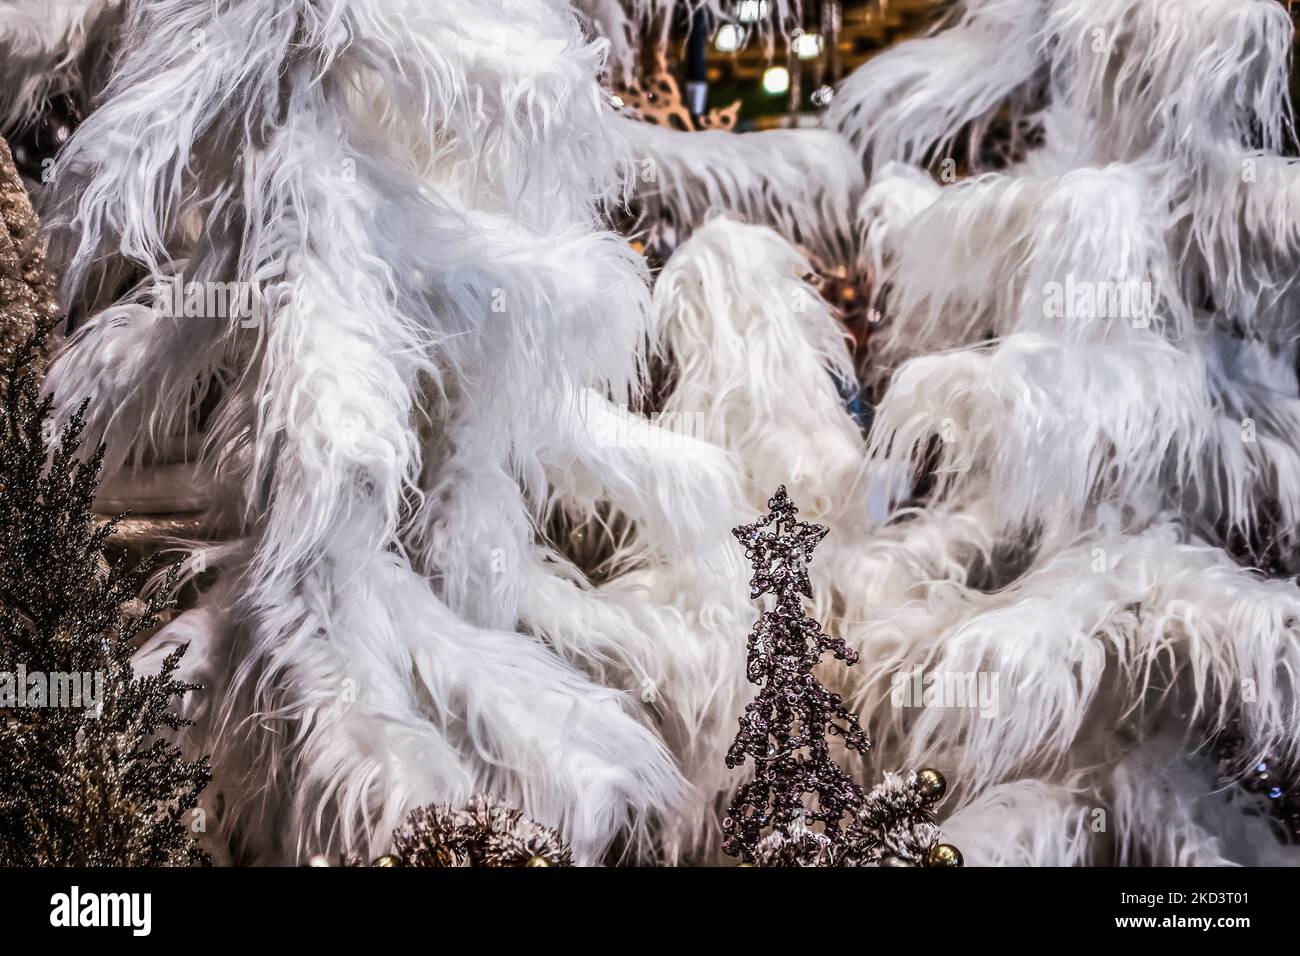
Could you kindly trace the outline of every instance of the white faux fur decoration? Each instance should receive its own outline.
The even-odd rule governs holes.
[[[348,4],[160,0],[133,5],[104,100],[60,156],[58,238],[64,240],[68,297],[95,305],[120,262],[144,277],[133,292],[91,317],[53,368],[50,383],[65,407],[94,392],[97,429],[123,462],[148,445],[196,426],[191,383],[216,381],[201,464],[237,490],[247,547],[228,555],[221,587],[205,595],[192,669],[206,678],[191,745],[212,755],[223,830],[240,860],[294,861],[318,851],[376,853],[410,807],[488,789],[565,832],[579,860],[595,863],[617,838],[628,851],[652,857],[651,831],[673,825],[698,833],[705,814],[652,729],[660,719],[680,729],[668,738],[687,748],[703,705],[691,697],[713,677],[671,658],[634,614],[617,631],[591,616],[613,600],[579,587],[561,629],[549,628],[532,595],[573,579],[536,530],[552,506],[548,472],[573,477],[575,460],[589,463],[577,500],[605,499],[638,519],[647,553],[686,557],[705,540],[723,544],[732,467],[721,452],[611,460],[588,429],[567,425],[585,388],[634,399],[641,377],[646,290],[640,265],[622,239],[592,230],[595,206],[618,191],[619,144],[598,85],[601,44],[583,44],[574,15],[561,4],[385,8]],[[265,313],[252,320],[160,315],[150,291],[183,272],[186,280],[254,284]],[[690,633],[669,596],[664,612],[637,611],[666,633]],[[664,696],[634,695],[644,680],[665,682]],[[674,691],[672,675],[686,668],[689,686]],[[606,677],[618,672],[612,691],[582,673]],[[103,361],[120,348],[126,363]]]
[[[941,823],[972,865],[1294,863],[1246,798],[1217,785],[1211,743],[1231,725],[1248,753],[1300,764],[1300,592],[1289,578],[1300,519],[1300,392],[1296,377],[1297,171],[1278,151],[1291,129],[1286,77],[1291,21],[1274,0],[966,0],[937,32],[876,55],[841,85],[823,128],[744,134],[668,132],[621,116],[598,80],[630,60],[634,32],[673,1],[82,0],[40,17],[28,3],[0,12],[0,117],[15,123],[55,92],[77,89],[95,106],[58,157],[43,197],[74,329],[49,371],[62,417],[91,395],[90,435],[107,441],[110,499],[165,449],[195,449],[178,467],[238,531],[204,552],[218,580],[140,652],[143,666],[188,641],[190,749],[213,755],[209,839],[222,862],[297,863],[316,853],[377,854],[410,808],[488,791],[563,832],[579,862],[716,860],[721,812],[741,778],[723,760],[745,701],[744,638],[756,615],[731,533],[783,482],[805,514],[833,529],[813,564],[814,616],[862,654],[833,678],[876,742],[868,760],[844,760],[860,777],[937,765],[954,785]],[[858,266],[879,316],[859,367],[839,315],[818,293],[809,256]],[[629,207],[673,223],[680,243],[656,278],[606,216]],[[868,435],[845,407],[857,391],[879,399]],[[175,295],[191,286],[236,295],[237,310]],[[580,536],[599,557],[590,567],[574,554]]]
[[[804,245],[829,264],[851,259],[853,236],[852,210],[863,190],[863,176],[845,139],[826,129],[772,130],[740,134],[719,131],[681,132],[627,119],[619,125],[629,144],[630,173],[635,197],[642,205],[643,222],[666,220],[674,224],[677,238],[684,238],[714,212],[726,212],[754,223],[772,226],[789,241]]]
[[[859,209],[862,265],[873,271],[886,326],[874,337],[869,380],[883,389],[868,458],[929,475],[925,513],[980,508],[990,540],[965,573],[920,586],[892,608],[880,601],[852,639],[870,665],[871,678],[851,690],[879,741],[879,764],[930,762],[953,769],[957,789],[949,833],[973,863],[1213,865],[1297,860],[1238,794],[1217,785],[1211,741],[1236,719],[1248,752],[1295,764],[1300,708],[1300,591],[1293,580],[1266,579],[1240,563],[1272,561],[1295,540],[1298,483],[1293,418],[1299,408],[1291,313],[1298,251],[1288,219],[1295,169],[1274,153],[1291,124],[1285,92],[1292,27],[1283,6],[1268,0],[1161,3],[1151,0],[970,0],[946,31],[886,51],[844,82],[831,120],[855,142],[872,177]],[[992,170],[979,164],[999,120],[1003,138],[1038,128]],[[973,176],[960,180],[950,150],[967,135]]]
[[[1047,0],[965,0],[950,28],[930,37],[907,40],[864,64],[844,81],[832,101],[827,118],[828,124],[842,132],[863,156],[866,167],[875,170],[890,159],[919,164],[944,156],[966,126],[973,125],[972,138],[976,140],[1002,105],[1027,106],[1032,100],[1040,56],[1038,32]]]
[[[120,0],[12,0],[0,8],[0,128],[19,129],[33,121],[48,99],[60,94],[74,94],[88,100],[104,81],[104,63],[118,42],[118,28],[124,5]]]

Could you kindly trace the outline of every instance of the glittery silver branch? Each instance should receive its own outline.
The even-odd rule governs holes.
[[[53,276],[46,270],[38,220],[5,140],[0,136],[0,375],[8,374],[20,349],[41,329],[53,326],[57,313]],[[40,339],[40,352],[28,357],[38,374],[44,362],[45,336]]]
[[[210,775],[206,759],[189,761],[168,735],[187,723],[172,706],[198,686],[177,678],[183,647],[169,654],[157,675],[136,675],[132,658],[137,637],[157,625],[171,606],[178,567],[166,571],[161,588],[149,592],[144,586],[156,566],[110,560],[105,550],[116,523],[97,524],[92,511],[104,448],[81,455],[84,404],[59,434],[50,427],[52,398],[40,394],[38,356],[44,353],[45,325],[17,349],[11,364],[0,375],[0,677],[0,818],[0,866],[165,866],[209,863],[190,830],[191,814]],[[93,705],[85,700],[20,702],[12,692],[24,673],[102,678],[102,693]]]

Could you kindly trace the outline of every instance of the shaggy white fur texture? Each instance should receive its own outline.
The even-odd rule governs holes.
[[[204,632],[191,664],[207,683],[191,745],[213,754],[220,829],[241,860],[294,861],[316,851],[378,853],[397,820],[414,805],[489,789],[567,832],[579,860],[597,862],[612,843],[652,856],[649,834],[685,813],[687,789],[644,701],[582,675],[623,663],[632,689],[643,627],[593,633],[568,614],[571,645],[605,643],[604,653],[565,660],[525,615],[524,597],[572,578],[536,529],[559,499],[547,471],[575,476],[572,458],[590,463],[578,500],[607,499],[661,532],[643,538],[674,553],[693,547],[663,515],[703,479],[721,483],[709,503],[726,498],[730,465],[720,452],[655,458],[656,483],[643,480],[644,458],[604,454],[587,428],[570,426],[585,389],[632,400],[640,386],[647,291],[640,263],[620,238],[591,228],[597,205],[618,192],[619,145],[597,83],[602,45],[585,43],[564,5],[454,6],[239,2],[224,5],[168,0],[131,6],[122,52],[101,103],[60,157],[55,236],[64,242],[68,296],[92,313],[50,374],[59,397],[95,393],[98,429],[122,463],[196,425],[194,382],[214,383],[200,465],[225,480],[247,545],[226,554],[222,583],[176,633]],[[256,283],[266,312],[254,323],[163,315],[147,301],[157,281],[183,272],[186,280]],[[106,288],[120,269],[135,271],[142,283],[116,303]],[[569,603],[604,605],[582,588]],[[712,527],[687,509],[683,527]]]
[[[771,130],[740,135],[719,131],[681,132],[627,119],[619,124],[630,146],[633,193],[642,206],[642,222],[671,222],[677,237],[683,239],[715,212],[725,211],[757,224],[769,225],[790,241],[803,244],[827,263],[839,263],[853,258],[853,209],[863,191],[863,177],[847,142],[831,131],[819,129]]]
[[[1291,128],[1286,89],[1291,22],[1272,0],[968,0],[940,31],[881,53],[842,84],[822,130],[681,134],[635,124],[614,109],[598,78],[629,60],[633,35],[671,1],[418,0],[101,0],[0,13],[4,117],[25,116],[55,89],[86,88],[96,106],[61,153],[45,199],[74,329],[48,376],[64,416],[87,395],[115,482],[185,446],[237,537],[205,552],[220,579],[140,653],[143,663],[190,641],[192,749],[213,754],[212,839],[225,862],[297,862],[316,852],[376,854],[409,808],[488,790],[566,833],[580,862],[713,860],[721,810],[740,779],[722,761],[745,701],[744,637],[755,616],[731,528],[752,517],[779,483],[833,532],[814,557],[814,615],[861,651],[862,663],[831,675],[878,743],[867,761],[844,760],[868,784],[881,772],[938,765],[955,785],[944,827],[974,865],[1294,862],[1237,794],[1216,790],[1207,742],[1235,719],[1251,752],[1300,760],[1300,590],[1242,565],[1294,545],[1300,510],[1300,396],[1295,373],[1296,170],[1276,152]],[[809,254],[859,264],[883,318],[858,369],[842,324],[810,279]],[[656,280],[605,214],[630,203],[673,222],[682,241]],[[168,314],[172,280],[255,288],[257,316]],[[882,397],[868,437],[844,408],[857,387]],[[670,369],[661,408],[648,406],[650,369]],[[110,72],[78,66],[89,48],[115,50]]]
[[[14,0],[0,7],[0,45],[5,53],[0,63],[0,127],[18,130],[36,118],[50,97],[70,93],[87,100],[105,81],[106,63],[117,44],[119,23],[124,5],[118,0]]]
[[[852,691],[880,742],[881,764],[930,762],[953,768],[958,790],[947,829],[975,863],[1212,865],[1296,861],[1240,792],[1219,790],[1209,740],[1236,718],[1252,753],[1297,758],[1300,593],[1293,580],[1268,579],[1242,566],[1295,539],[1297,385],[1292,311],[1297,246],[1289,217],[1295,167],[1274,155],[1291,125],[1286,90],[1292,26],[1283,6],[1268,0],[1161,3],[1135,0],[970,0],[945,31],[885,52],[844,83],[830,118],[856,145],[872,178],[859,208],[862,266],[873,271],[886,324],[874,338],[868,380],[882,390],[868,459],[932,473],[924,513],[978,507],[987,522],[987,550],[963,572],[913,590],[853,634],[872,674]],[[900,694],[899,674],[963,680],[998,681],[986,707],[958,705],[938,692],[927,705]],[[968,157],[986,157],[995,117],[1009,118],[1013,155],[963,178],[952,176],[954,143],[970,144]]]

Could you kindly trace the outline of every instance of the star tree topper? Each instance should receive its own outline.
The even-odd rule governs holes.
[[[732,533],[744,547],[754,572],[750,582],[752,599],[768,593],[776,595],[779,601],[798,600],[798,594],[811,599],[812,593],[807,567],[814,549],[828,533],[828,528],[796,519],[798,510],[782,484],[768,502],[769,514],[759,517],[755,522],[735,528]]]

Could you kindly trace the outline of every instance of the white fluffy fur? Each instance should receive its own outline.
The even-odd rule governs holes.
[[[1242,797],[1216,789],[1206,744],[1231,716],[1241,721],[1251,752],[1295,760],[1298,591],[1292,581],[1267,580],[1239,567],[1223,550],[1234,534],[1289,543],[1297,515],[1296,402],[1293,305],[1297,244],[1287,214],[1296,179],[1291,163],[1272,155],[1291,126],[1286,91],[1291,25],[1276,3],[1053,0],[1032,4],[971,2],[948,30],[885,52],[845,82],[832,119],[857,145],[873,175],[860,207],[861,263],[873,271],[884,322],[868,375],[885,388],[868,451],[877,465],[933,470],[925,515],[979,507],[990,539],[944,576],[882,599],[850,636],[871,663],[870,679],[851,690],[880,739],[877,766],[930,761],[952,768],[959,783],[949,830],[974,862],[1212,865],[1288,860],[1259,819],[1242,813]],[[913,167],[941,161],[963,128],[979,141],[988,118],[999,109],[1041,128],[1042,145],[1004,168],[951,184]],[[990,719],[969,708],[901,707],[891,701],[891,679],[916,669],[998,675],[1002,709]],[[1052,288],[1069,280],[1085,286],[1136,281],[1146,289],[1139,308],[1119,316],[1097,312],[1096,298],[1064,311],[1051,309]],[[1001,13],[1015,28],[995,40],[986,28]],[[1094,831],[1093,811],[1102,811],[1109,825]]]
[[[827,262],[841,262],[850,256],[853,236],[852,209],[863,189],[863,178],[850,148],[839,135],[820,129],[772,130],[738,135],[721,131],[683,132],[625,119],[618,126],[628,141],[628,161],[635,197],[643,205],[642,220],[653,222],[666,219],[675,225],[678,238],[684,238],[714,211],[725,211],[753,223],[773,226],[791,242],[802,243]]]
[[[560,658],[533,634],[515,632],[524,568],[563,580],[563,571],[534,564],[536,523],[549,506],[546,467],[558,450],[587,456],[595,468],[581,494],[611,499],[672,542],[663,492],[712,467],[726,492],[726,460],[661,465],[659,488],[585,448],[588,436],[558,427],[575,386],[629,395],[639,383],[646,292],[641,267],[624,242],[590,228],[594,208],[616,188],[616,144],[596,82],[602,46],[582,44],[574,17],[563,5],[448,7],[188,2],[141,3],[124,29],[130,41],[103,103],[69,145],[60,182],[70,295],[95,303],[105,254],[154,274],[260,282],[269,313],[257,329],[159,319],[138,294],[94,317],[56,365],[51,381],[62,398],[75,387],[98,394],[96,427],[114,441],[119,459],[151,436],[171,437],[189,418],[185,378],[219,365],[224,382],[201,462],[238,485],[250,547],[227,561],[227,585],[204,598],[208,658],[194,664],[212,675],[191,744],[212,753],[226,832],[242,834],[245,859],[294,860],[316,851],[375,852],[411,806],[489,789],[564,830],[582,862],[596,862],[617,837],[638,854],[652,854],[650,827],[681,813],[686,788],[644,709],[582,675],[604,666],[594,655]],[[496,554],[511,555],[514,604],[496,605]],[[149,350],[184,359],[189,367],[172,374]],[[608,641],[642,642],[644,632],[631,626]],[[117,348],[131,354],[125,366],[104,361]]]
[[[987,173],[943,189],[918,181],[919,171],[895,165],[886,167],[863,198],[864,256],[887,299],[891,321],[881,335],[882,363],[949,347],[986,335],[1005,335],[1015,332],[1047,332],[1078,343],[1124,340],[1144,329],[1170,327],[1173,335],[1183,335],[1190,318],[1169,262],[1166,236],[1173,225],[1158,178],[1163,169],[1115,163],[1103,168],[1085,167],[1048,175]],[[1099,292],[1085,297],[1073,291],[1083,286]]]
[[[850,388],[855,378],[844,330],[806,277],[812,270],[801,255],[772,230],[715,217],[677,250],[659,277],[654,296],[655,321],[673,358],[679,381],[663,408],[697,430],[697,436],[735,452],[749,469],[751,504],[762,504],[783,481],[808,513],[824,516],[849,503],[863,465],[862,438],[845,412],[837,381]]]
[[[1046,0],[966,0],[954,26],[927,38],[908,40],[866,63],[843,81],[828,111],[827,124],[843,133],[857,149],[868,169],[877,170],[891,159],[919,165],[943,157],[965,127],[973,126],[970,136],[975,143],[997,110],[1009,99],[1027,99],[1040,65],[1040,29]]]
[[[609,44],[658,5],[479,2],[142,0],[120,24],[120,56],[99,105],[59,157],[54,234],[69,306],[85,321],[50,369],[61,413],[93,394],[92,433],[107,439],[114,472],[192,438],[207,404],[197,471],[212,475],[239,524],[239,541],[217,550],[222,582],[143,650],[142,662],[189,640],[194,749],[212,753],[218,850],[232,862],[291,862],[317,851],[374,853],[410,807],[488,789],[563,830],[584,863],[619,845],[639,859],[707,859],[718,847],[717,814],[739,779],[721,760],[745,699],[746,572],[728,533],[784,481],[807,515],[834,525],[814,560],[817,616],[862,651],[862,664],[832,677],[878,741],[863,774],[935,763],[955,781],[948,831],[974,864],[1218,863],[1284,860],[1209,777],[1204,742],[1236,716],[1252,751],[1296,758],[1299,591],[1239,567],[1223,550],[1231,532],[1262,533],[1265,501],[1291,533],[1300,514],[1299,399],[1294,370],[1294,168],[1273,154],[1288,125],[1285,16],[1271,0],[970,0],[946,30],[880,54],[843,84],[824,131],[674,134],[620,118],[598,86]],[[809,283],[797,241],[822,258],[855,258],[871,269],[886,325],[872,335],[868,385],[884,390],[870,442],[845,412],[841,386],[856,379],[841,324]],[[5,110],[27,110],[95,7],[79,6],[48,24],[0,17],[0,44],[25,44]],[[155,279],[258,282],[269,310],[257,328],[158,314]],[[921,171],[967,134],[977,146],[999,109],[1046,140],[1020,161],[955,184]],[[999,711],[894,705],[893,676],[914,667],[999,675]],[[687,235],[650,291],[645,266],[600,214],[629,195]],[[1133,316],[1047,307],[1052,283],[1145,282],[1152,295]],[[599,540],[609,560],[591,581],[547,531],[562,514]],[[641,411],[648,367],[661,353],[674,357],[673,386],[657,419]]]
[[[1089,816],[1090,809],[1081,794],[1066,785],[1050,784],[1035,779],[1026,779],[993,787],[951,815],[944,823],[944,835],[961,849],[966,866],[1068,866],[1084,864],[1090,861]]]
[[[22,127],[37,116],[48,97],[62,93],[78,93],[84,100],[97,93],[102,55],[115,45],[116,33],[110,24],[118,15],[122,4],[117,0],[16,0],[0,7],[0,125],[7,129]]]

